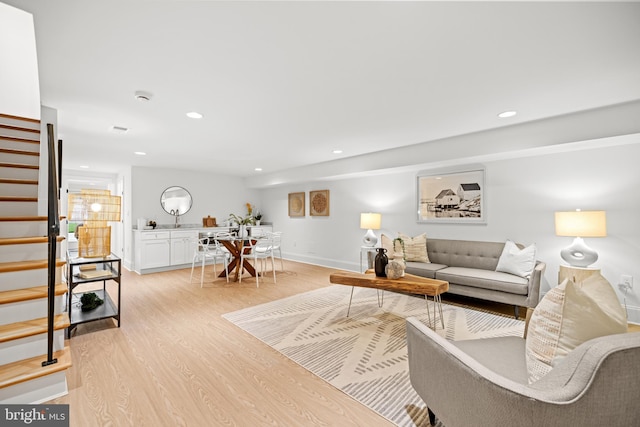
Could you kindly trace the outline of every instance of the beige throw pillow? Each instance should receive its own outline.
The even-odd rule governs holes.
[[[427,243],[426,234],[422,234],[415,237],[411,237],[406,235],[402,233],[399,233],[399,237],[403,240],[404,254],[406,261],[410,261],[430,263],[428,256],[427,249]]]
[[[386,254],[390,260],[393,259],[402,259],[404,255],[403,255],[401,247],[399,247],[399,243],[384,234],[381,234],[381,247],[387,250]]]
[[[533,383],[549,372],[559,361],[580,344],[596,337],[626,332],[628,328],[626,314],[609,282],[600,275],[594,275],[583,281],[581,286],[566,279],[559,285],[549,291],[536,307],[530,319],[526,341],[526,362],[529,383]]]

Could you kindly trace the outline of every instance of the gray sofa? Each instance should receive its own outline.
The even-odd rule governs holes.
[[[570,352],[546,375],[533,384],[528,384],[525,355],[525,339],[512,336],[453,342],[445,339],[415,318],[407,318],[408,361],[411,384],[427,405],[432,425],[436,415],[446,427],[500,426],[545,427],[638,426],[640,418],[640,333],[629,333],[605,336],[587,341]]]
[[[514,305],[516,319],[519,314],[518,306],[533,308],[538,304],[539,298],[540,281],[544,273],[546,266],[545,262],[537,261],[535,269],[528,279],[507,273],[495,271],[504,247],[504,242],[492,242],[434,239],[427,239],[427,251],[430,263],[416,262],[407,262],[406,273],[424,277],[449,281],[449,293],[477,298],[501,303]]]

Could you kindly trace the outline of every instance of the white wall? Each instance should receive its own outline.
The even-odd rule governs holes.
[[[132,167],[129,181],[131,186],[125,183],[125,188],[130,190],[130,198],[125,195],[125,266],[130,267],[133,261],[131,234],[133,227],[137,226],[137,218],[145,218],[149,220],[155,220],[158,225],[173,225],[174,217],[163,210],[160,204],[160,198],[163,191],[167,188],[173,186],[181,186],[189,191],[193,199],[192,209],[178,220],[180,224],[195,224],[202,225],[202,219],[208,216],[215,217],[218,223],[225,221],[231,212],[238,215],[246,215],[245,203],[257,204],[259,191],[246,188],[241,178],[231,177],[212,173],[173,169],[138,167]]]
[[[542,285],[542,293],[556,285],[561,249],[569,245],[572,239],[554,236],[554,211],[579,208],[607,210],[608,234],[606,238],[586,239],[587,244],[599,252],[600,258],[594,266],[602,269],[602,274],[615,286],[622,273],[634,276],[634,288],[627,298],[632,322],[640,322],[640,222],[638,218],[640,199],[636,188],[640,181],[640,169],[636,166],[640,155],[640,134],[606,139],[597,144],[574,144],[571,151],[534,154],[529,157],[496,160],[483,162],[486,168],[485,187],[487,225],[441,224],[416,223],[416,171],[405,171],[366,177],[293,184],[261,191],[261,204],[266,220],[273,221],[275,230],[283,231],[283,253],[288,258],[339,268],[357,270],[359,266],[359,249],[365,230],[359,230],[359,213],[369,211],[382,212],[382,232],[394,236],[399,231],[412,235],[427,233],[427,237],[495,241],[503,241],[508,238],[524,244],[537,243],[539,258],[548,264]],[[308,191],[330,189],[330,217],[308,217]],[[287,193],[306,191],[306,217],[290,219],[287,214]]]
[[[0,2],[0,56],[3,64],[0,68],[0,113],[38,119],[40,118],[40,96],[34,24],[32,15],[28,13]]]

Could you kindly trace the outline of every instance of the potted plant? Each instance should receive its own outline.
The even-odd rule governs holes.
[[[228,220],[232,222],[237,223],[239,227],[239,231],[238,233],[240,237],[246,237],[246,226],[253,223],[253,216],[249,214],[250,215],[242,216],[236,215],[231,213]]]

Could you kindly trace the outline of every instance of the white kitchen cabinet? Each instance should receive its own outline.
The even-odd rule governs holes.
[[[185,228],[178,229],[140,230],[134,230],[134,270],[140,274],[145,274],[184,268],[192,263],[194,252],[200,233],[206,234],[230,230],[226,227],[208,228]]]
[[[135,242],[135,271],[139,273],[146,269],[150,269],[168,266],[171,260],[171,245],[170,232],[166,231],[164,232],[137,232]]]
[[[171,250],[170,265],[174,266],[191,263],[193,258],[195,248],[199,233],[198,230],[190,230],[186,231],[171,231]]]

